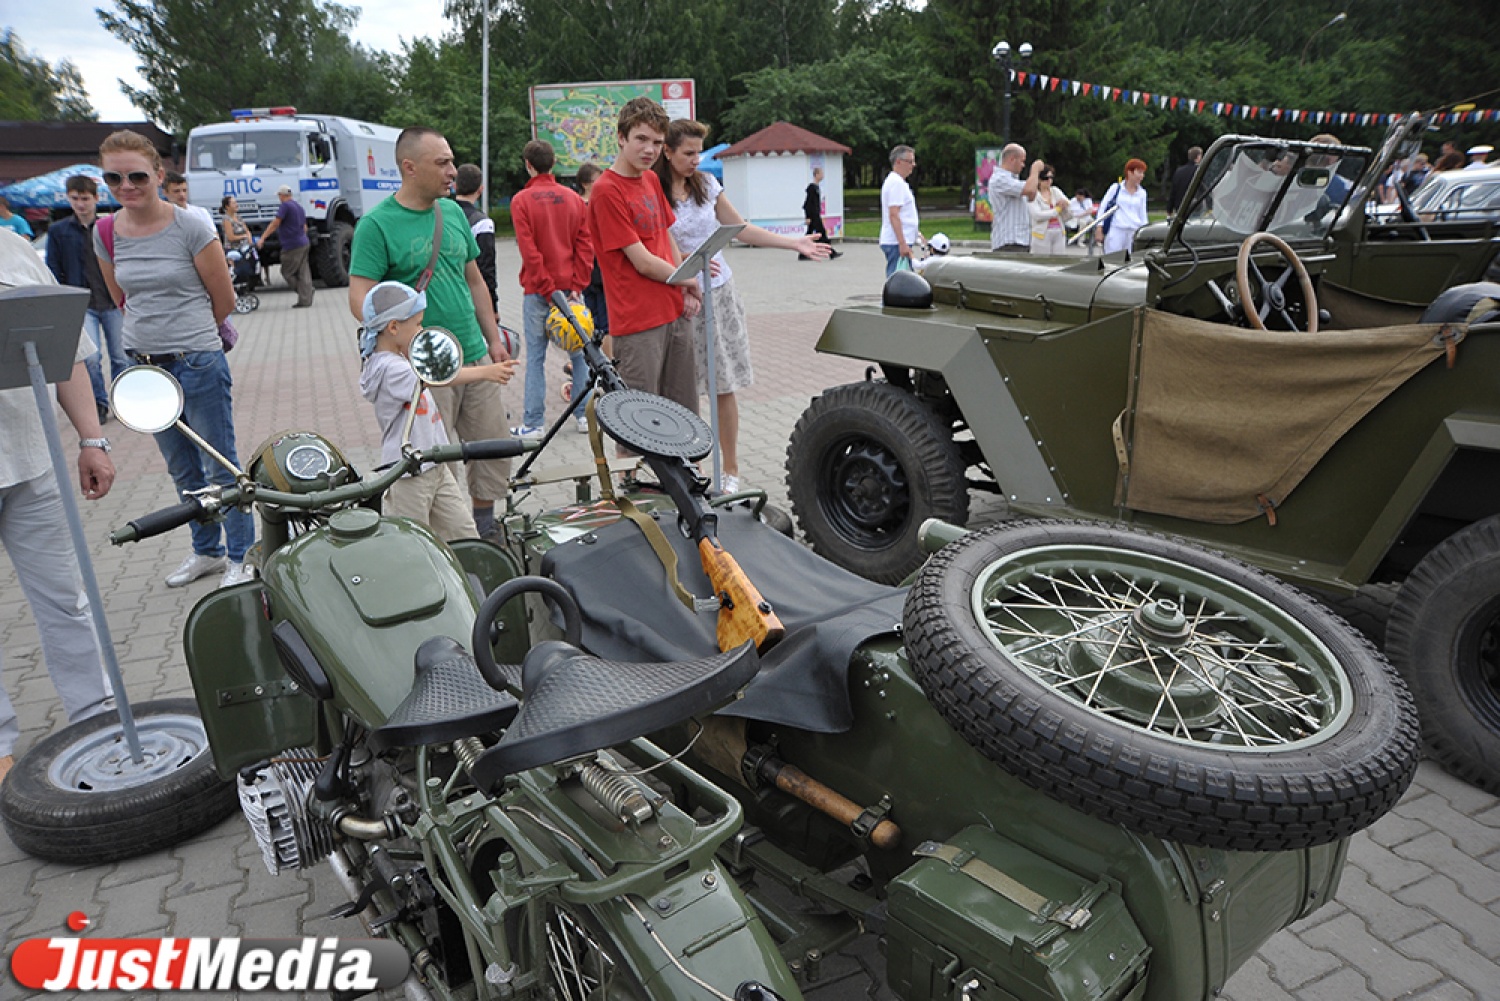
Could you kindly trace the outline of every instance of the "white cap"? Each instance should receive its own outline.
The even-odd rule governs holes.
[[[937,254],[947,254],[951,248],[951,243],[950,238],[943,233],[940,232],[935,234],[929,241],[929,246],[932,251]]]
[[[1482,155],[1487,155],[1495,151],[1492,145],[1483,144],[1474,146],[1468,149],[1467,155],[1471,156]]]
[[[293,193],[292,188],[288,185],[283,184],[278,188],[277,193],[278,195],[285,194],[289,195]]]

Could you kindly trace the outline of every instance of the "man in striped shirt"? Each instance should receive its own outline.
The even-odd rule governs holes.
[[[1040,158],[1033,162],[1028,177],[1023,181],[1019,176],[1026,160],[1026,151],[1020,144],[1012,143],[1003,148],[998,167],[992,173],[988,186],[988,192],[992,215],[991,250],[1014,253],[1029,253],[1031,224],[1026,202],[1034,198],[1038,188],[1038,176],[1044,164]]]

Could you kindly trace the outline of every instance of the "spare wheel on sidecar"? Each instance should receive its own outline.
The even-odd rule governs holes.
[[[1138,831],[1181,842],[1231,850],[1284,850],[1336,841],[1368,826],[1397,803],[1420,761],[1417,717],[1405,685],[1367,641],[1312,600],[1256,569],[1168,538],[1084,523],[1017,522],[966,536],[934,555],[907,596],[904,614],[906,642],[916,676],[933,704],[970,743],[1028,784],[1071,806]]]

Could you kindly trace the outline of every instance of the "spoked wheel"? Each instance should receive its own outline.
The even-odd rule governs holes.
[[[253,293],[245,293],[237,296],[235,303],[234,310],[237,314],[247,314],[257,309],[260,303],[257,295]]]
[[[587,912],[557,903],[544,904],[539,932],[519,932],[526,923],[524,912],[517,912],[511,925],[512,951],[522,964],[533,962],[535,970],[541,971],[546,994],[558,1001],[638,1001],[646,996],[634,973],[618,956],[602,928]]]
[[[911,393],[883,383],[867,382],[835,387],[814,400],[795,427],[787,450],[788,489],[796,517],[813,550],[836,564],[875,581],[896,584],[921,565],[925,555],[916,536],[921,523],[932,516],[962,525],[968,518],[968,500],[964,464],[950,430],[929,407]]]
[[[132,761],[117,714],[108,713],[71,725],[41,741],[16,763],[0,790],[0,818],[14,843],[29,854],[49,860],[74,863],[96,863],[133,857],[173,845],[214,825],[238,809],[234,785],[218,778],[204,729],[192,699],[168,699],[132,705],[144,760]]]
[[[921,686],[953,726],[994,761],[1061,801],[1132,829],[1188,843],[1235,850],[1288,850],[1338,840],[1368,826],[1394,806],[1414,774],[1419,755],[1416,716],[1405,688],[1368,642],[1319,605],[1257,570],[1168,539],[1090,525],[1021,522],[963,538],[935,555],[909,594],[905,614],[907,642]]]

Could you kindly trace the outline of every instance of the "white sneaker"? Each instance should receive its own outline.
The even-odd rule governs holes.
[[[225,568],[226,558],[222,556],[207,556],[194,553],[187,557],[178,568],[164,579],[168,587],[182,587],[197,579]]]
[[[226,568],[219,586],[221,588],[229,587],[238,584],[252,581],[256,578],[254,568],[244,563],[229,562]]]
[[[739,492],[741,488],[741,482],[739,477],[731,474],[723,473],[721,476],[721,489],[723,494],[733,494]]]
[[[584,415],[578,415],[576,418],[576,425],[579,434],[588,434],[588,426],[587,417]]]
[[[539,426],[531,426],[524,425],[511,428],[511,435],[515,438],[525,440],[534,440],[542,438],[545,434],[546,428]]]

